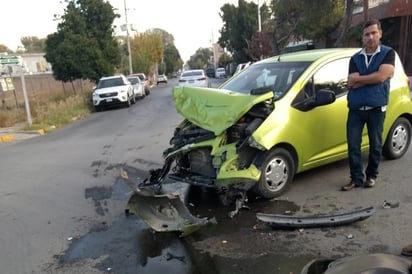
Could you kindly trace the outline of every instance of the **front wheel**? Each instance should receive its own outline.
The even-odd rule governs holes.
[[[411,134],[412,130],[411,128],[411,124],[408,119],[403,117],[399,117],[393,124],[385,141],[382,151],[383,156],[388,159],[397,159],[402,157],[407,151],[410,144],[411,138]]]
[[[131,100],[132,102],[132,100],[130,96],[129,97],[128,95],[127,100],[125,103],[126,107],[131,107],[132,103]]]
[[[268,152],[267,152],[262,163],[260,167],[261,172],[261,176],[258,182],[254,187],[253,191],[264,198],[274,198],[279,196],[288,190],[291,184],[296,171],[295,163],[291,154],[288,150],[281,148],[276,148]]]

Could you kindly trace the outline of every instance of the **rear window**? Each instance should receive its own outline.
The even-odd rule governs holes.
[[[137,77],[133,78],[128,78],[129,81],[134,85],[138,83],[139,83],[139,81]]]
[[[182,77],[195,76],[202,76],[203,74],[203,72],[201,71],[187,71],[189,72],[184,72],[182,73]]]
[[[265,63],[253,65],[247,69],[238,74],[229,82],[220,87],[220,88],[247,94],[255,94],[260,93],[260,94],[271,91],[275,93],[275,99],[279,98],[283,96],[302,73],[310,64],[310,62],[278,62],[274,63]]]

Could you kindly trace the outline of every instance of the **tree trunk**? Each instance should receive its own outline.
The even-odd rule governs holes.
[[[346,7],[345,16],[341,23],[338,27],[337,30],[339,34],[337,39],[335,43],[335,47],[342,47],[346,45],[347,43],[347,38],[350,27],[352,21],[354,4],[353,5],[353,0],[347,0],[346,3]]]

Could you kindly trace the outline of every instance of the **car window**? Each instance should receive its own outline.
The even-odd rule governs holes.
[[[276,63],[268,63],[256,64],[241,72],[229,82],[220,87],[220,88],[247,94],[254,94],[272,91],[275,93],[275,100],[283,96],[297,79],[305,69],[309,66],[310,62],[278,62]]]
[[[350,58],[345,58],[332,61],[323,66],[315,73],[313,77],[314,89],[315,93],[321,89],[328,89],[334,91],[336,96],[340,96],[346,93],[348,89],[347,88],[347,80],[349,68],[349,62]]]
[[[134,85],[139,83],[139,82],[138,78],[128,78],[128,79],[131,83],[132,84]]]
[[[196,76],[201,76],[203,75],[202,71],[189,71],[187,72],[183,72],[181,76],[183,77]]]

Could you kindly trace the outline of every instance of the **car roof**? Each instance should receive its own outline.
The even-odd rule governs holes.
[[[258,62],[256,63],[262,63],[283,62],[298,62],[307,61],[311,62],[315,61],[324,57],[326,58],[344,56],[350,56],[361,50],[360,48],[328,48],[324,49],[319,49],[307,50],[289,53],[283,54],[278,55]]]
[[[199,72],[204,73],[204,70],[202,69],[193,69],[191,70],[186,70],[181,73],[183,74],[184,73]]]
[[[108,79],[121,78],[125,76],[121,75],[115,75],[113,76],[109,76],[101,77],[100,80],[106,80]]]

